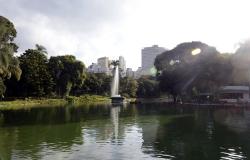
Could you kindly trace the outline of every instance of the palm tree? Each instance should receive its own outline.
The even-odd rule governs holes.
[[[115,66],[114,67],[119,65],[119,60],[113,60],[111,63],[111,65]]]
[[[44,46],[37,44],[35,45],[36,49],[37,50],[47,55],[48,54],[47,50]]]

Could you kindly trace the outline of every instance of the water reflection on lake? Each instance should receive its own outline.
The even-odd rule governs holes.
[[[75,106],[59,107],[46,107],[12,111],[1,111],[0,116],[0,159],[54,159],[113,159],[117,160],[122,159],[184,159],[200,160],[205,159],[250,159],[250,108],[219,108],[180,106],[171,106],[167,104],[148,104],[146,105],[128,105],[120,106],[100,105],[73,107]]]

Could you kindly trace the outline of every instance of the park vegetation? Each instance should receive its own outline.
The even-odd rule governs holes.
[[[250,41],[246,41],[240,44],[239,48],[237,49],[235,53],[221,53],[213,47],[208,45],[201,42],[193,42],[183,43],[178,45],[173,49],[165,52],[157,56],[155,60],[155,66],[157,70],[157,77],[159,81],[159,86],[162,92],[166,92],[172,96],[175,102],[179,98],[195,99],[199,94],[204,93],[210,93],[216,95],[218,92],[220,87],[224,85],[244,85],[249,86],[250,82]]]
[[[246,41],[239,46],[235,53],[221,53],[213,47],[201,42],[191,42],[181,43],[171,50],[169,50],[157,56],[155,60],[155,67],[157,71],[156,76],[143,76],[136,80],[129,77],[121,77],[119,86],[121,95],[127,97],[140,97],[138,98],[159,97],[163,93],[173,97],[174,101],[177,101],[178,97],[194,99],[201,93],[214,93],[218,92],[219,87],[223,85],[250,85],[250,41]],[[45,46],[35,44],[33,49],[28,49],[23,53],[18,56],[16,55],[18,47],[14,42],[17,33],[13,23],[4,17],[0,16],[0,96],[5,99],[56,98],[64,98],[70,101],[82,101],[73,97],[79,97],[85,95],[96,95],[109,96],[112,77],[103,73],[90,73],[86,72],[86,68],[83,62],[79,60],[74,56],[69,54],[60,56],[54,56],[48,57],[48,53]]]
[[[110,94],[110,88],[112,77],[103,73],[87,73],[84,63],[79,60],[77,60],[75,56],[69,54],[61,56],[54,56],[48,57],[48,53],[45,46],[36,44],[33,49],[28,49],[19,56],[16,56],[18,46],[13,42],[17,34],[14,24],[4,17],[0,16],[0,90],[0,96],[5,99],[29,99],[40,98],[38,99],[47,98],[65,98],[70,101],[78,101],[76,102],[84,101],[89,98],[81,95],[96,95],[109,96]],[[137,85],[137,81],[128,77],[124,77],[120,79],[120,94],[127,97],[136,97]],[[92,96],[90,96],[93,100],[100,99]],[[82,98],[74,98],[71,96],[77,96]]]

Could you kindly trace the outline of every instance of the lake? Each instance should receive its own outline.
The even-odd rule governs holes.
[[[21,160],[37,159],[54,160],[68,159],[73,160],[91,159],[114,160],[164,159],[207,160],[225,159],[223,160],[242,159],[250,159],[250,108],[236,107],[208,107],[202,106],[198,107],[181,105],[177,106],[166,104],[144,104],[132,105],[128,104],[122,106],[100,105],[66,106],[68,107],[44,107],[21,110],[12,110],[0,111],[0,160],[16,159]]]

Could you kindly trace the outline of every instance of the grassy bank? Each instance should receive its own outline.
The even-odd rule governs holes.
[[[95,95],[83,95],[79,97],[70,96],[66,98],[65,99],[66,102],[69,103],[78,104],[93,103],[106,103],[110,102],[110,98],[105,96]]]
[[[24,100],[5,101],[0,101],[0,110],[13,109],[18,109],[38,107],[45,106],[61,106],[69,104],[73,104],[78,105],[84,104],[101,103],[109,103],[110,101],[109,97],[102,96],[96,95],[82,95],[84,96],[77,97],[71,96],[64,98],[58,99],[46,98],[40,99],[36,99],[32,98],[32,99],[27,98]]]

